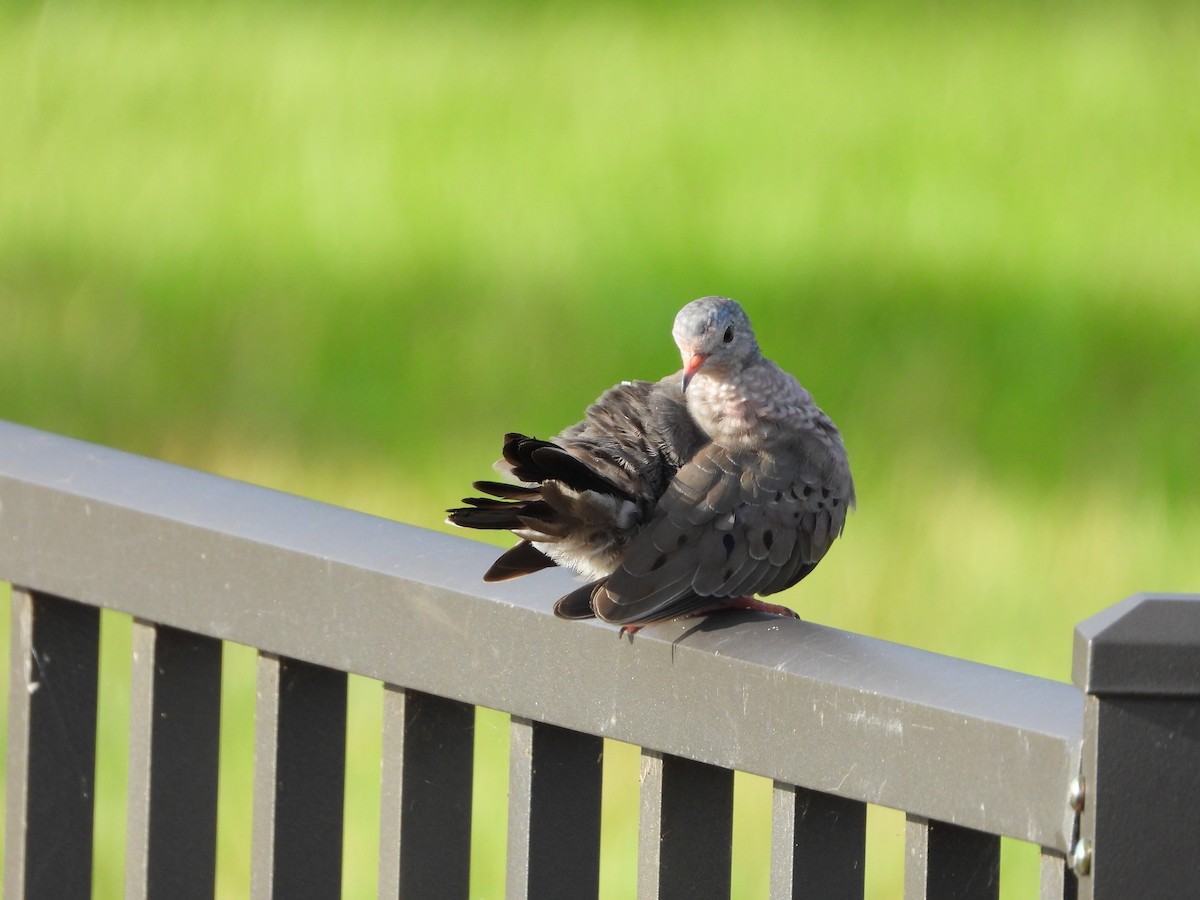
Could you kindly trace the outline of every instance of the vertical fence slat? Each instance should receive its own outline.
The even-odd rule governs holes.
[[[999,892],[1000,837],[993,835],[909,814],[906,826],[905,900],[997,900]]]
[[[732,851],[733,771],[654,751],[642,750],[642,790],[639,850],[638,894],[640,898],[670,897],[711,898],[729,897]]]
[[[384,735],[381,810],[380,897],[422,897],[467,898],[469,891],[471,819],[473,780],[475,709],[471,705],[389,685],[385,686]]]
[[[89,897],[91,885],[100,610],[78,603],[13,587],[8,749],[5,896],[12,898]]]
[[[1039,900],[1077,900],[1077,881],[1069,866],[1063,853],[1049,848],[1042,848],[1040,858],[1040,889]]]
[[[221,676],[221,643],[214,639],[138,620],[133,625],[133,662],[126,857],[126,897],[213,897],[215,886],[216,834]]]
[[[866,823],[866,804],[824,793],[776,782],[773,791],[773,820],[771,894],[772,900],[818,897],[834,900],[861,900],[864,893]]]
[[[258,665],[252,889],[255,898],[339,897],[341,892],[342,826],[344,799],[346,712],[346,673],[261,652]]]
[[[514,718],[511,725],[507,898],[564,896],[595,897],[599,892],[600,830],[603,739],[539,722]]]

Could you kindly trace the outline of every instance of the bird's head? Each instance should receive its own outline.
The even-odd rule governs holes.
[[[760,351],[748,318],[739,304],[730,298],[715,296],[708,296],[689,303],[677,314],[673,329],[673,337],[680,351],[683,363],[683,388],[685,392],[693,376],[702,369],[714,372],[737,371],[760,358]]]

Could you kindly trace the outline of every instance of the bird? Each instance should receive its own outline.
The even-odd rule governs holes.
[[[484,573],[485,582],[505,581],[556,565],[572,569],[587,582],[556,601],[554,614],[569,619],[599,618],[632,635],[646,625],[728,609],[746,609],[798,617],[789,607],[755,599],[794,586],[814,569],[841,534],[856,497],[845,444],[835,424],[794,376],[763,356],[747,315],[737,300],[708,295],[684,305],[675,318],[672,333],[683,368],[657,381],[627,381],[610,388],[588,407],[582,420],[548,441],[513,432],[506,435],[496,470],[518,483],[477,480],[473,487],[488,496],[463,498],[465,506],[448,510],[447,522],[469,528],[510,531],[520,540]]]

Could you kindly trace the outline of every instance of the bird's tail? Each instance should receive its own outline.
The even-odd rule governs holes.
[[[487,581],[502,581],[555,565],[555,561],[533,545],[569,542],[579,532],[581,521],[596,521],[600,506],[611,517],[608,507],[632,501],[627,492],[556,444],[515,433],[506,435],[500,466],[522,482],[518,485],[489,481],[476,481],[473,487],[489,496],[463,498],[465,506],[448,510],[447,522],[458,526],[487,530],[507,530],[522,538],[521,542],[501,556],[483,577]]]

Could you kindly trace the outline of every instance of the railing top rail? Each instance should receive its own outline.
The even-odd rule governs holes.
[[[1073,687],[804,622],[749,616],[687,621],[648,628],[629,642],[605,624],[557,621],[549,609],[572,582],[559,571],[516,583],[489,585],[479,579],[496,551],[485,545],[15,425],[0,422],[0,580],[392,683],[993,833],[1012,836],[1066,851],[1073,823],[1066,788],[1079,767],[1083,696]]]

